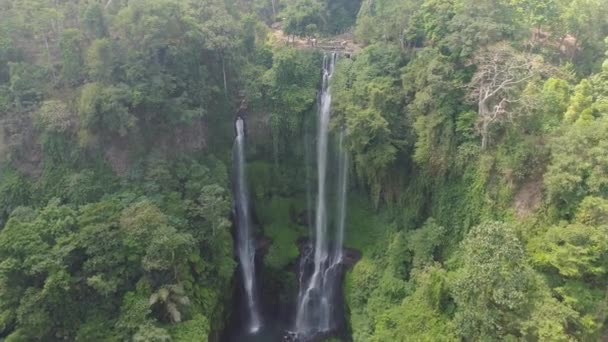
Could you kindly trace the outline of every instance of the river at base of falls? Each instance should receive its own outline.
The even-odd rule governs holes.
[[[339,310],[336,329],[329,332],[297,337],[294,324],[296,294],[288,295],[294,301],[284,302],[279,299],[285,293],[286,288],[261,291],[259,299],[260,313],[265,323],[257,333],[248,332],[247,298],[242,283],[242,275],[238,271],[233,295],[231,299],[231,314],[221,337],[220,342],[320,342],[329,337],[334,337],[342,341],[353,341],[350,336],[346,319],[344,298],[341,285],[337,288],[339,292],[336,297],[337,302],[332,305]],[[257,282],[261,289],[267,289],[274,285],[266,273],[258,272]],[[297,264],[310,253],[311,246],[308,240],[300,240],[299,245],[301,254],[298,260],[293,261]],[[346,257],[352,267],[352,260],[358,260],[358,256],[353,256],[355,252],[348,250]],[[256,257],[257,264],[256,268],[261,270],[263,255]],[[347,268],[341,268],[339,283],[343,283],[344,272]],[[309,263],[308,268],[314,267]]]
[[[285,333],[284,329],[279,326],[270,326],[273,324],[269,321],[265,326],[260,329],[257,333],[253,334],[247,333],[249,332],[236,333],[230,336],[223,340],[225,342],[267,342],[282,341]]]
[[[287,325],[279,319],[275,321],[266,318],[265,320],[266,324],[256,333],[253,334],[246,331],[241,331],[235,330],[224,334],[220,341],[223,342],[322,342],[329,338],[335,338],[340,341],[352,341],[352,340],[346,331],[333,332],[332,334],[324,335],[309,336],[299,339],[296,334],[287,329]]]
[[[280,326],[270,326],[266,325],[255,334],[244,333],[232,335],[222,342],[320,342],[326,338],[329,338],[330,336],[319,337],[315,338],[299,339],[292,333],[284,329]],[[272,325],[272,322],[268,323]]]

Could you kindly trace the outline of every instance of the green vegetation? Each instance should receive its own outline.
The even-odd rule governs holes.
[[[68,189],[42,206],[20,206],[13,210],[0,236],[0,253],[2,257],[1,326],[8,340],[46,340],[60,337],[75,340],[123,340],[143,334],[156,336],[183,335],[192,329],[190,319],[207,322],[199,328],[207,335],[210,330],[209,322],[217,322],[222,319],[222,307],[234,266],[231,249],[232,244],[227,217],[231,208],[227,190],[218,184],[226,184],[227,180],[210,174],[221,175],[222,163],[211,160],[201,163],[189,157],[173,161],[173,167],[150,159],[143,173],[130,178],[129,185],[111,187],[112,178],[95,171],[67,174],[61,181],[68,184]],[[104,180],[105,186],[92,185],[87,178]],[[192,176],[180,179],[180,171]],[[169,323],[176,325],[168,330]]]
[[[238,2],[222,1],[185,2],[172,0],[91,2],[75,0],[51,3],[32,0],[3,2],[0,6],[0,321],[0,340],[19,341],[69,340],[74,341],[199,341],[218,337],[229,316],[235,269],[230,217],[231,207],[229,164],[233,134],[231,118],[243,92],[254,111],[274,115],[273,131],[277,144],[297,134],[303,113],[311,111],[319,78],[315,72],[321,56],[269,45],[267,27]],[[297,256],[296,234],[280,228],[291,220],[281,200],[259,208],[267,234],[278,237],[269,252],[268,263],[280,269]],[[277,190],[293,195],[294,173],[281,175],[281,184],[270,178],[267,193]],[[272,215],[274,210],[286,213],[276,221]]]
[[[299,238],[308,234],[307,229],[303,226],[297,225],[295,216],[305,208],[302,202],[296,199],[276,197],[260,202],[257,211],[260,216],[261,223],[264,228],[264,234],[269,237],[272,241],[269,251],[264,260],[267,267],[280,271],[299,256],[299,252],[297,243]]]
[[[597,340],[606,336],[606,276],[603,265],[608,252],[605,242],[607,218],[603,214],[607,193],[604,164],[607,110],[604,99],[607,95],[604,47],[600,43],[608,33],[605,19],[595,20],[606,13],[606,3],[590,1],[576,5],[557,2],[486,2],[459,0],[450,2],[385,0],[364,3],[356,21],[355,38],[366,47],[351,60],[341,60],[335,81],[333,127],[346,126],[355,174],[379,212],[366,226],[383,233],[363,244],[356,242],[361,233],[357,224],[349,224],[347,235],[352,246],[362,246],[363,257],[348,277],[346,289],[355,341],[526,340],[534,341]],[[593,24],[582,26],[579,20],[585,16]],[[351,207],[349,214],[357,216],[359,209]]]
[[[230,162],[234,113],[246,116],[248,173],[257,236],[264,245],[263,291],[270,304],[283,307],[294,300],[297,282],[293,269],[299,255],[298,242],[310,233],[302,220],[315,194],[307,194],[307,181],[315,185],[314,154],[315,111],[323,52],[276,40],[278,26],[286,35],[340,41],[355,37],[346,45],[353,58],[340,58],[332,80],[331,130],[345,129],[351,163],[345,245],[361,252],[361,258],[348,272],[344,286],[349,327],[354,341],[599,341],[608,338],[608,3],[604,0],[372,0],[225,0],[181,1],[177,0],[83,1],[6,0],[0,3],[0,341],[187,341],[216,340],[228,321],[236,271],[231,232]]]

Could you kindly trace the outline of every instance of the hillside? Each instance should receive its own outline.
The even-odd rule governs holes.
[[[99,341],[324,342],[447,341],[608,341],[608,4],[605,0],[543,1],[439,0],[140,0],[84,1],[0,0],[0,341]]]

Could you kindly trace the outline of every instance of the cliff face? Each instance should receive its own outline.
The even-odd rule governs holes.
[[[133,132],[127,136],[114,135],[105,138],[86,136],[86,146],[79,146],[80,153],[87,154],[99,151],[116,175],[124,175],[132,165],[136,154],[153,150],[168,157],[183,154],[204,151],[208,148],[208,125],[204,119],[195,119],[188,123],[179,124],[167,129],[161,130],[159,134],[152,137],[146,137],[140,132]],[[0,165],[10,163],[18,170],[25,175],[36,178],[41,174],[43,166],[43,147],[41,142],[44,133],[34,127],[30,112],[23,115],[17,115],[0,120]],[[66,133],[66,138],[75,140],[84,133],[73,130]],[[151,140],[152,144],[140,144],[146,140]]]

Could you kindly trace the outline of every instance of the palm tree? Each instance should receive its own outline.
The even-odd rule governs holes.
[[[180,310],[184,307],[190,304],[190,300],[185,294],[182,284],[174,284],[172,285],[167,285],[160,288],[150,296],[149,303],[151,307],[158,305],[173,324],[181,322],[182,316]]]

